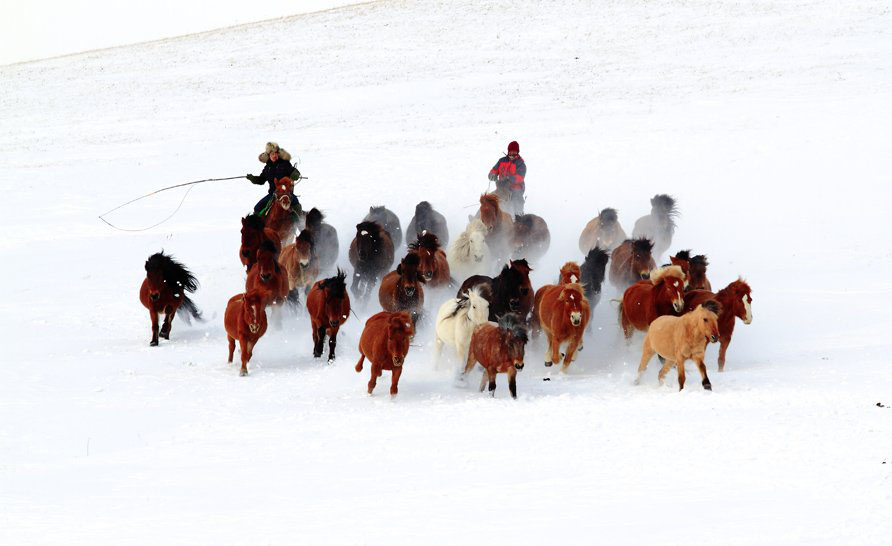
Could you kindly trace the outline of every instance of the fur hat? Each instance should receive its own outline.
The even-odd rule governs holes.
[[[278,151],[280,159],[287,161],[291,161],[291,155],[285,150],[280,148],[277,143],[273,142],[267,142],[265,146],[265,150],[260,154],[258,158],[261,163],[266,163],[269,159],[269,155],[274,151]]]
[[[508,153],[514,152],[519,154],[519,145],[517,141],[513,141],[508,144]]]

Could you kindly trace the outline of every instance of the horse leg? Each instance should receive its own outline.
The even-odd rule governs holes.
[[[160,336],[169,341],[169,339],[172,323],[173,318],[176,312],[176,308],[170,308],[166,315],[160,330]]]
[[[665,378],[668,372],[675,364],[674,360],[666,359],[664,362],[662,367],[658,375],[660,385],[664,385]]]
[[[639,364],[638,373],[634,383],[636,385],[640,384],[640,380],[655,352],[650,345],[649,339],[646,335],[643,345],[642,357]],[[660,373],[661,374],[660,378],[661,384],[664,374],[662,369]]]
[[[329,338],[328,342],[329,346],[329,351],[328,364],[333,364],[335,357],[335,352],[337,343],[337,339],[338,327],[329,332]]]
[[[488,369],[484,368],[479,387],[479,392],[483,392],[484,389],[488,382],[489,374]]]
[[[398,384],[402,371],[402,366],[394,367],[392,371],[392,379],[390,391],[391,396],[394,396],[398,394]]]
[[[365,358],[365,356],[361,351],[360,353],[360,358],[358,362],[355,367],[355,371],[358,373],[362,371],[363,367],[363,363]]]
[[[516,380],[517,370],[512,366],[508,369],[507,376],[508,374],[509,388],[510,394],[512,398],[516,399],[517,395],[516,384]]]
[[[712,390],[711,383],[709,379],[708,379],[706,367],[702,356],[695,361],[700,372],[702,380],[702,385],[705,390]]]
[[[727,349],[730,343],[730,338],[722,336],[720,338],[720,344],[718,360],[718,368],[719,372],[723,372],[725,363],[725,357]]]
[[[239,342],[240,346],[241,358],[241,368],[239,374],[241,376],[248,376],[247,364],[250,359],[251,351],[251,343],[245,339],[240,339]]]
[[[227,335],[228,343],[228,348],[229,350],[227,363],[231,364],[233,362],[233,358],[235,347],[235,339]]]
[[[371,395],[376,385],[377,379],[380,374],[381,367],[373,362],[370,369],[371,375],[370,381],[368,383],[368,394]]]
[[[550,366],[554,363],[560,362],[561,360],[560,350],[561,344],[557,339],[553,332],[546,331],[549,338],[549,346],[551,350],[551,356],[546,366]]]
[[[570,363],[575,360],[576,352],[580,344],[580,336],[574,336],[570,341],[565,357],[563,361],[563,371],[566,371]]]
[[[152,338],[150,342],[150,346],[157,346],[159,342],[159,334],[158,313],[152,310],[149,310],[151,320],[152,324]]]
[[[320,358],[322,354],[323,350],[324,340],[325,331],[324,326],[320,325],[320,326],[313,328],[313,335],[314,345],[313,354],[314,358]]]
[[[441,360],[443,347],[444,343],[437,334],[435,338],[435,370],[440,370],[441,366]]]
[[[685,370],[685,365],[684,367],[685,359],[683,358],[679,358],[676,362],[676,366],[678,375],[679,391],[683,390],[684,385],[686,377]]]
[[[495,370],[489,374],[489,382],[488,389],[490,394],[494,399],[494,395],[496,387],[496,378],[497,374]]]
[[[474,353],[473,347],[471,344],[468,351],[466,364],[462,373],[461,372],[460,380],[465,380],[467,375],[473,368],[476,363],[476,356]],[[486,375],[484,372],[484,376]]]

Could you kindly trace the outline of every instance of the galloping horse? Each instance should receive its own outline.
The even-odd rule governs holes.
[[[715,294],[705,290],[694,290],[685,294],[685,311],[695,308],[704,301],[713,298],[721,304],[721,311],[718,315],[719,341],[720,345],[718,360],[718,368],[721,373],[724,369],[726,352],[731,340],[735,325],[735,317],[740,319],[745,324],[751,324],[753,316],[751,304],[752,300],[750,286],[741,279],[737,279]]]
[[[523,258],[534,261],[542,257],[547,251],[550,245],[550,233],[547,225],[542,217],[532,214],[524,214],[514,216],[513,230],[511,236],[512,258]]]
[[[577,349],[582,346],[583,335],[590,318],[590,307],[585,298],[582,286],[577,283],[545,286],[537,290],[533,315],[538,317],[538,321],[547,336],[548,342],[545,366],[550,367],[564,356],[562,371],[566,371],[570,363],[575,360]]]
[[[371,206],[369,212],[363,220],[365,222],[374,222],[387,231],[393,243],[394,248],[398,248],[402,244],[403,236],[399,219],[392,211],[383,206]]]
[[[499,205],[500,201],[498,196],[492,193],[480,195],[480,219],[487,228],[486,243],[498,259],[505,259],[511,250],[511,239],[513,232],[513,223],[512,216],[501,209]]]
[[[239,255],[241,263],[246,266],[246,272],[256,261],[256,253],[258,249],[263,241],[271,241],[280,251],[281,247],[281,242],[276,232],[266,227],[263,218],[255,214],[251,214],[241,219],[242,226],[241,231],[241,244],[239,250]]]
[[[327,223],[323,222],[324,216],[317,208],[313,208],[307,213],[305,231],[310,231],[314,244],[314,253],[318,258],[319,268],[320,272],[327,272],[333,267],[337,260],[339,252],[339,244],[337,231],[334,227]]]
[[[515,260],[504,266],[499,275],[494,278],[482,275],[475,275],[466,279],[460,288],[456,297],[460,297],[475,286],[480,286],[482,295],[489,303],[489,319],[495,321],[498,317],[510,312],[516,313],[525,319],[532,310],[533,300],[533,293],[529,277],[531,269],[525,260]]]
[[[706,255],[699,255],[691,256],[691,250],[683,250],[676,253],[676,255],[670,259],[674,265],[680,265],[686,273],[688,282],[685,290],[707,290],[711,291],[711,284],[706,276],[706,270],[708,265],[708,261]]]
[[[229,299],[225,312],[224,322],[229,348],[228,363],[232,363],[235,345],[235,341],[238,340],[241,354],[241,367],[239,375],[244,376],[248,375],[247,364],[253,356],[253,349],[259,339],[266,332],[268,324],[265,309],[265,295],[259,290],[252,290],[244,294],[239,294]]]
[[[293,189],[293,181],[286,176],[275,181],[275,198],[271,200],[267,210],[260,213],[265,217],[266,226],[277,233],[280,242],[280,246],[284,246],[294,235],[301,220],[300,215],[296,209],[292,207],[291,196]]]
[[[350,289],[361,302],[365,302],[378,279],[390,268],[394,260],[394,245],[389,233],[379,224],[369,221],[363,221],[356,226],[357,233],[349,248],[349,259],[354,268],[354,274]]]
[[[447,223],[445,217],[440,213],[433,209],[432,205],[427,201],[423,201],[416,204],[415,213],[407,227],[406,233],[407,241],[422,235],[426,232],[435,234],[443,246],[447,245],[449,241],[449,235]]]
[[[596,247],[589,251],[581,268],[581,282],[585,291],[585,295],[592,309],[596,307],[600,301],[602,286],[606,271],[606,266],[609,259],[608,253],[600,248]]]
[[[310,287],[316,280],[320,272],[319,261],[315,251],[315,243],[313,231],[304,229],[300,233],[293,243],[284,247],[279,258],[279,263],[287,273],[288,291],[289,299],[293,301],[299,300],[299,291]]]
[[[145,263],[146,277],[140,286],[139,299],[149,312],[152,325],[152,338],[149,346],[157,346],[159,342],[159,335],[165,339],[169,339],[173,319],[178,309],[182,307],[187,311],[186,315],[180,314],[188,323],[190,315],[198,320],[202,319],[200,311],[186,293],[194,293],[199,283],[187,268],[162,251],[151,255]],[[165,314],[164,322],[159,331],[159,316]]]
[[[627,238],[626,234],[619,223],[616,209],[610,208],[604,208],[597,217],[588,222],[581,234],[579,240],[579,245],[580,251],[584,254],[597,247],[604,249],[611,252]]]
[[[407,245],[410,251],[418,254],[420,261],[418,269],[425,279],[425,282],[432,288],[436,288],[448,285],[451,283],[450,271],[448,262],[445,252],[441,249],[437,235],[431,232],[427,232],[418,236],[416,241]]]
[[[425,278],[419,270],[420,259],[417,253],[411,251],[403,259],[396,270],[385,275],[379,288],[379,301],[383,309],[390,312],[409,311],[414,324],[423,312],[424,298],[424,288]]]
[[[652,207],[651,213],[638,219],[633,227],[632,238],[636,239],[645,238],[653,240],[653,255],[658,258],[670,247],[672,238],[676,227],[675,220],[679,215],[674,198],[665,194],[657,194],[650,201]]]
[[[398,383],[403,369],[403,365],[415,332],[409,314],[405,312],[391,312],[383,311],[370,317],[364,327],[359,344],[360,359],[355,367],[357,373],[362,372],[364,359],[368,357],[371,364],[371,376],[368,386],[368,394],[372,394],[378,378],[382,375],[382,370],[392,371],[392,379],[390,394],[394,397],[398,392]]]
[[[610,282],[619,290],[624,290],[639,280],[647,279],[650,271],[655,268],[656,264],[651,253],[654,244],[647,238],[627,240],[622,243],[612,252],[610,260],[609,277]]]
[[[442,304],[438,311],[436,322],[436,346],[435,367],[439,369],[442,350],[444,344],[448,344],[454,347],[459,360],[463,365],[467,359],[468,349],[473,332],[476,327],[487,322],[489,315],[489,302],[482,297],[480,287],[474,287],[461,297],[448,300]]]
[[[717,319],[720,305],[713,300],[707,300],[692,311],[680,317],[672,316],[662,316],[654,320],[647,332],[642,347],[642,355],[635,384],[639,383],[640,379],[653,355],[657,354],[664,365],[658,374],[661,386],[669,369],[674,365],[678,372],[679,391],[683,389],[685,381],[685,361],[691,359],[695,361],[701,374],[703,389],[712,390],[704,362],[705,347],[708,343],[717,341],[719,334]]]
[[[451,245],[447,257],[451,273],[455,278],[461,280],[473,275],[482,275],[490,273],[492,264],[492,256],[486,241],[487,228],[480,219],[472,219],[464,231]]]
[[[283,303],[287,300],[289,293],[289,285],[287,273],[280,266],[277,260],[277,252],[273,242],[265,240],[257,251],[257,261],[248,271],[245,286],[246,293],[256,290],[261,293],[264,300],[264,305],[278,305]]]
[[[525,320],[512,312],[500,318],[497,324],[489,322],[476,327],[472,335],[462,379],[471,371],[478,361],[484,369],[480,385],[481,392],[488,381],[489,393],[494,397],[497,373],[507,373],[511,397],[516,399],[516,371],[523,369],[525,346],[528,339]]]
[[[340,326],[344,324],[350,315],[350,302],[345,283],[346,273],[338,269],[335,276],[318,281],[314,284],[307,296],[307,309],[311,319],[313,334],[314,348],[313,353],[315,358],[320,358],[322,355],[325,337],[329,337],[329,350],[328,363],[332,364],[335,359],[335,351],[337,343],[337,336]]]
[[[560,285],[574,283],[579,283],[581,278],[581,270],[579,265],[575,262],[569,261],[562,266],[559,273],[559,279],[558,284]]]
[[[639,282],[629,287],[624,293],[620,307],[620,322],[626,339],[630,339],[635,329],[645,331],[656,318],[663,315],[680,314],[684,307],[683,274],[679,266],[667,266],[652,271],[649,280]]]

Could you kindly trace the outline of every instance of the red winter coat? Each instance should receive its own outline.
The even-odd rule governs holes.
[[[526,171],[525,162],[519,154],[513,161],[506,155],[498,160],[494,167],[490,170],[490,175],[496,174],[497,179],[507,178],[510,184],[510,189],[517,190],[524,188],[524,179]]]

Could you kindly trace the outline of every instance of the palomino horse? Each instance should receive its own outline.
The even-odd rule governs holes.
[[[641,239],[627,240],[622,243],[612,252],[610,260],[609,277],[610,282],[619,290],[624,290],[639,280],[647,279],[650,271],[655,268],[656,264],[651,253],[653,245],[649,239]]]
[[[289,285],[287,273],[280,266],[277,260],[278,253],[272,241],[264,241],[258,250],[255,264],[249,269],[245,285],[246,293],[256,290],[262,293],[264,300],[264,305],[278,305],[283,303],[287,300],[289,293]]]
[[[239,250],[239,255],[241,263],[246,266],[246,272],[256,261],[256,253],[262,242],[266,240],[270,241],[281,250],[281,242],[276,232],[266,227],[263,218],[255,214],[250,214],[241,220],[242,224],[241,233],[241,244]]]
[[[673,366],[677,367],[679,390],[683,389],[685,381],[685,361],[691,359],[695,361],[701,374],[703,389],[712,390],[704,362],[705,346],[710,342],[716,342],[719,335],[717,320],[719,305],[713,300],[707,300],[692,311],[680,317],[672,316],[662,316],[653,321],[648,330],[643,343],[641,359],[635,384],[639,383],[640,379],[653,355],[657,354],[664,365],[659,373],[659,380],[662,385],[669,370]]]
[[[512,216],[501,209],[499,205],[499,197],[492,193],[480,195],[480,219],[487,228],[486,243],[498,259],[506,259],[511,250],[511,240],[513,233],[513,223]]]
[[[433,209],[432,205],[426,201],[422,201],[417,204],[415,210],[415,214],[410,221],[407,227],[406,233],[407,241],[420,236],[427,232],[435,234],[443,246],[447,245],[449,241],[449,235],[447,223],[445,217],[440,213]]]
[[[652,271],[649,280],[639,282],[629,287],[624,294],[619,308],[621,325],[626,339],[630,339],[635,329],[645,331],[656,318],[663,315],[680,314],[684,307],[683,274],[679,266],[667,266]]]
[[[509,313],[500,318],[497,324],[489,322],[476,327],[472,335],[465,367],[462,376],[463,381],[478,361],[484,369],[480,385],[481,393],[488,381],[489,393],[494,397],[497,373],[504,373],[508,374],[509,390],[512,398],[516,398],[516,371],[523,369],[525,346],[528,339],[527,330],[524,319],[513,313]]]
[[[394,245],[389,233],[379,224],[369,221],[364,221],[356,225],[356,236],[351,242],[348,254],[350,262],[354,268],[354,274],[350,289],[361,302],[365,302],[379,278],[387,272],[393,263],[394,259]]]
[[[672,264],[681,266],[686,273],[688,282],[686,286],[686,290],[707,290],[711,291],[711,284],[706,276],[706,270],[708,265],[708,261],[706,255],[699,255],[691,256],[691,250],[683,250],[676,253],[676,255],[670,258]]]
[[[694,290],[685,294],[685,307],[686,311],[694,308],[708,299],[716,299],[721,305],[721,311],[718,315],[719,341],[720,345],[718,360],[718,368],[721,373],[724,369],[726,352],[731,340],[735,325],[735,317],[741,319],[747,325],[751,323],[753,317],[751,304],[752,300],[750,287],[743,279],[737,279],[715,294],[705,290]]]
[[[424,288],[425,278],[419,270],[420,259],[417,253],[411,251],[403,259],[396,269],[383,277],[379,289],[379,301],[383,309],[391,312],[408,311],[415,324],[423,312],[424,298]]]
[[[339,252],[339,246],[338,235],[336,229],[327,223],[323,222],[324,216],[317,208],[313,208],[307,213],[304,231],[308,231],[312,236],[314,252],[318,258],[319,268],[320,272],[328,272],[335,264],[337,260]]]
[[[307,296],[307,302],[306,306],[311,319],[313,334],[314,348],[313,352],[315,359],[322,356],[325,337],[329,338],[329,350],[328,363],[332,364],[335,359],[335,352],[339,328],[346,322],[350,313],[350,302],[345,283],[346,273],[338,269],[335,276],[318,281],[314,284]]]
[[[296,209],[292,207],[291,196],[293,189],[293,182],[289,177],[284,177],[275,181],[275,197],[270,203],[267,210],[261,213],[265,218],[266,226],[276,232],[279,238],[281,247],[293,238],[300,221],[300,215]]]
[[[627,238],[626,234],[619,223],[616,209],[610,208],[604,208],[597,217],[588,222],[581,234],[579,240],[579,245],[580,251],[584,254],[597,247],[605,249],[610,253]]]
[[[403,236],[399,219],[392,211],[383,206],[372,206],[363,221],[368,221],[376,223],[388,232],[393,243],[394,248],[398,248],[402,244]]]
[[[632,235],[634,239],[646,238],[653,241],[653,256],[659,258],[670,247],[672,238],[676,227],[675,220],[678,216],[678,212],[674,198],[665,194],[657,194],[650,201],[652,207],[651,213],[638,219],[634,225]]]
[[[605,277],[606,268],[609,258],[608,253],[600,248],[596,247],[589,251],[581,268],[581,282],[585,291],[585,295],[592,309],[596,307],[600,300],[603,281]]]
[[[259,339],[266,332],[268,324],[265,309],[265,296],[260,290],[253,290],[243,294],[239,294],[229,299],[225,312],[224,322],[229,348],[228,363],[232,363],[236,339],[239,343],[241,358],[241,367],[239,375],[244,376],[248,375],[247,365],[253,354],[253,349]]]
[[[279,263],[287,273],[288,293],[290,301],[298,301],[300,290],[309,289],[318,277],[320,272],[319,260],[315,252],[315,242],[313,232],[305,229],[300,232],[293,243],[284,247],[279,258]]]
[[[513,230],[511,234],[511,241],[512,255],[513,259],[523,258],[534,261],[544,256],[550,245],[550,233],[547,225],[543,218],[532,213],[514,216]]]
[[[482,295],[489,303],[489,319],[495,321],[498,317],[510,312],[517,313],[522,317],[526,318],[532,310],[533,300],[533,292],[529,277],[531,269],[525,260],[515,260],[504,266],[499,275],[494,278],[482,275],[477,275],[467,278],[460,288],[456,297],[460,297],[473,287],[480,286]]]
[[[420,259],[419,267],[418,269],[424,278],[426,283],[432,288],[437,288],[451,284],[451,279],[449,265],[445,252],[440,248],[440,244],[437,236],[434,233],[428,232],[418,236],[417,240],[407,245],[411,253],[417,253]]]
[[[564,356],[562,371],[566,371],[570,363],[575,360],[577,349],[581,348],[584,332],[590,318],[590,307],[585,298],[582,286],[576,282],[568,284],[544,286],[537,291],[535,306],[533,312],[547,337],[548,343],[545,366],[550,367]]]
[[[440,361],[443,345],[447,344],[454,347],[459,360],[463,365],[467,360],[467,355],[473,330],[478,326],[487,322],[489,317],[489,302],[482,297],[480,287],[474,287],[461,297],[448,300],[439,308],[436,321],[436,368],[440,369]]]
[[[403,368],[404,361],[409,349],[410,342],[414,336],[414,327],[408,312],[391,312],[383,311],[370,317],[364,327],[359,344],[360,358],[355,367],[357,373],[362,372],[364,359],[368,357],[371,364],[371,376],[368,386],[368,394],[372,394],[378,378],[382,375],[382,370],[392,371],[392,379],[390,394],[395,396],[398,392],[398,384]]]
[[[492,261],[492,256],[486,240],[487,228],[480,219],[472,219],[464,231],[453,243],[450,247],[447,258],[452,276],[457,279],[462,280],[473,275],[484,275],[491,273]]]
[[[165,339],[169,339],[173,319],[178,309],[182,307],[187,311],[186,315],[180,314],[189,323],[189,315],[201,321],[201,313],[186,293],[194,293],[199,283],[187,268],[162,251],[151,255],[145,263],[146,277],[140,286],[139,299],[149,312],[152,326],[152,338],[149,346],[157,346],[159,342],[159,335]],[[165,313],[165,318],[159,332],[159,316]]]

